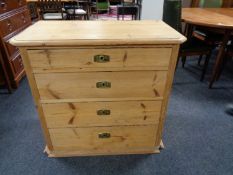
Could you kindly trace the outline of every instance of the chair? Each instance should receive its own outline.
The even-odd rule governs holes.
[[[99,12],[102,11],[107,11],[108,15],[110,12],[110,4],[109,0],[96,0],[96,2],[93,2],[93,6],[96,12],[97,18],[98,19]]]
[[[224,58],[222,63],[221,64],[219,72],[217,74],[217,81],[219,79],[223,71],[223,70],[229,59],[233,58],[233,40],[232,40],[230,45],[228,45],[225,57]]]
[[[37,3],[35,2],[28,2],[27,5],[28,9],[30,13],[30,16],[32,21],[36,21],[40,19],[39,18],[37,7]]]
[[[72,2],[68,2],[64,7],[66,11],[67,15],[67,19],[71,19],[82,18],[80,19],[84,18],[85,20],[89,20],[89,15],[87,11],[88,11],[88,1],[85,2],[81,1],[83,2],[82,6],[80,5],[79,0],[76,0]],[[84,9],[85,7],[85,11]]]
[[[185,43],[181,45],[177,62],[178,65],[179,59],[181,56],[182,58],[182,66],[184,67],[186,60],[187,56],[206,55],[206,57],[201,77],[201,81],[203,81],[206,71],[209,61],[209,59],[211,55],[212,48],[204,42],[194,37],[190,37]],[[163,19],[166,23],[178,31],[181,32],[181,0],[165,0],[164,2],[164,6]]]
[[[121,3],[121,5],[118,5],[117,8],[117,17],[118,21],[121,15],[123,20],[124,20],[124,15],[130,15],[132,16],[132,20],[136,20],[138,18],[139,10],[139,6],[133,1],[135,0],[122,0]]]
[[[66,13],[63,12],[63,6],[61,0],[38,0],[39,9],[40,15],[43,20],[62,20],[66,18]]]

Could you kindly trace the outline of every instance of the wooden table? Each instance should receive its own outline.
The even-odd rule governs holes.
[[[231,8],[204,8],[206,9],[200,8],[183,8],[182,11],[182,19],[185,23],[200,26],[208,27],[216,29],[220,31],[224,34],[220,45],[218,54],[215,63],[209,85],[209,88],[212,88],[213,84],[216,80],[219,73],[220,69],[225,53],[225,49],[228,42],[231,34],[233,30],[233,9]]]

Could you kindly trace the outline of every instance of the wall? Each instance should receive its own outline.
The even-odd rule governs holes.
[[[142,9],[142,19],[162,19],[163,7],[163,1],[165,0],[143,0]]]
[[[142,9],[142,19],[162,19],[163,8],[163,4],[164,0],[143,0]],[[183,3],[183,7],[189,7],[191,2],[191,0],[183,0],[182,3]]]

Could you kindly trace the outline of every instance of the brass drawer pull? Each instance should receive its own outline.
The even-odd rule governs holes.
[[[111,82],[103,81],[101,82],[97,82],[96,85],[97,88],[111,88]]]
[[[104,116],[112,114],[111,113],[111,111],[109,110],[98,110],[97,113],[97,115]]]
[[[104,139],[112,137],[111,136],[111,134],[109,133],[99,133],[98,136],[100,139]]]
[[[106,55],[95,55],[94,58],[94,62],[101,63],[105,63],[110,61],[110,56]]]

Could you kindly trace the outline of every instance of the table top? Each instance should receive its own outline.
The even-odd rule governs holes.
[[[143,45],[150,44],[179,44],[184,42],[186,38],[168,25],[161,21],[149,20],[143,21],[40,21],[34,24],[16,36],[12,38],[10,42],[14,45],[19,46],[28,46],[26,47],[35,46],[69,46],[92,45],[122,45],[139,44]]]
[[[187,23],[197,25],[209,27],[222,28],[229,29],[233,29],[233,8],[183,8],[182,11],[182,20]]]

